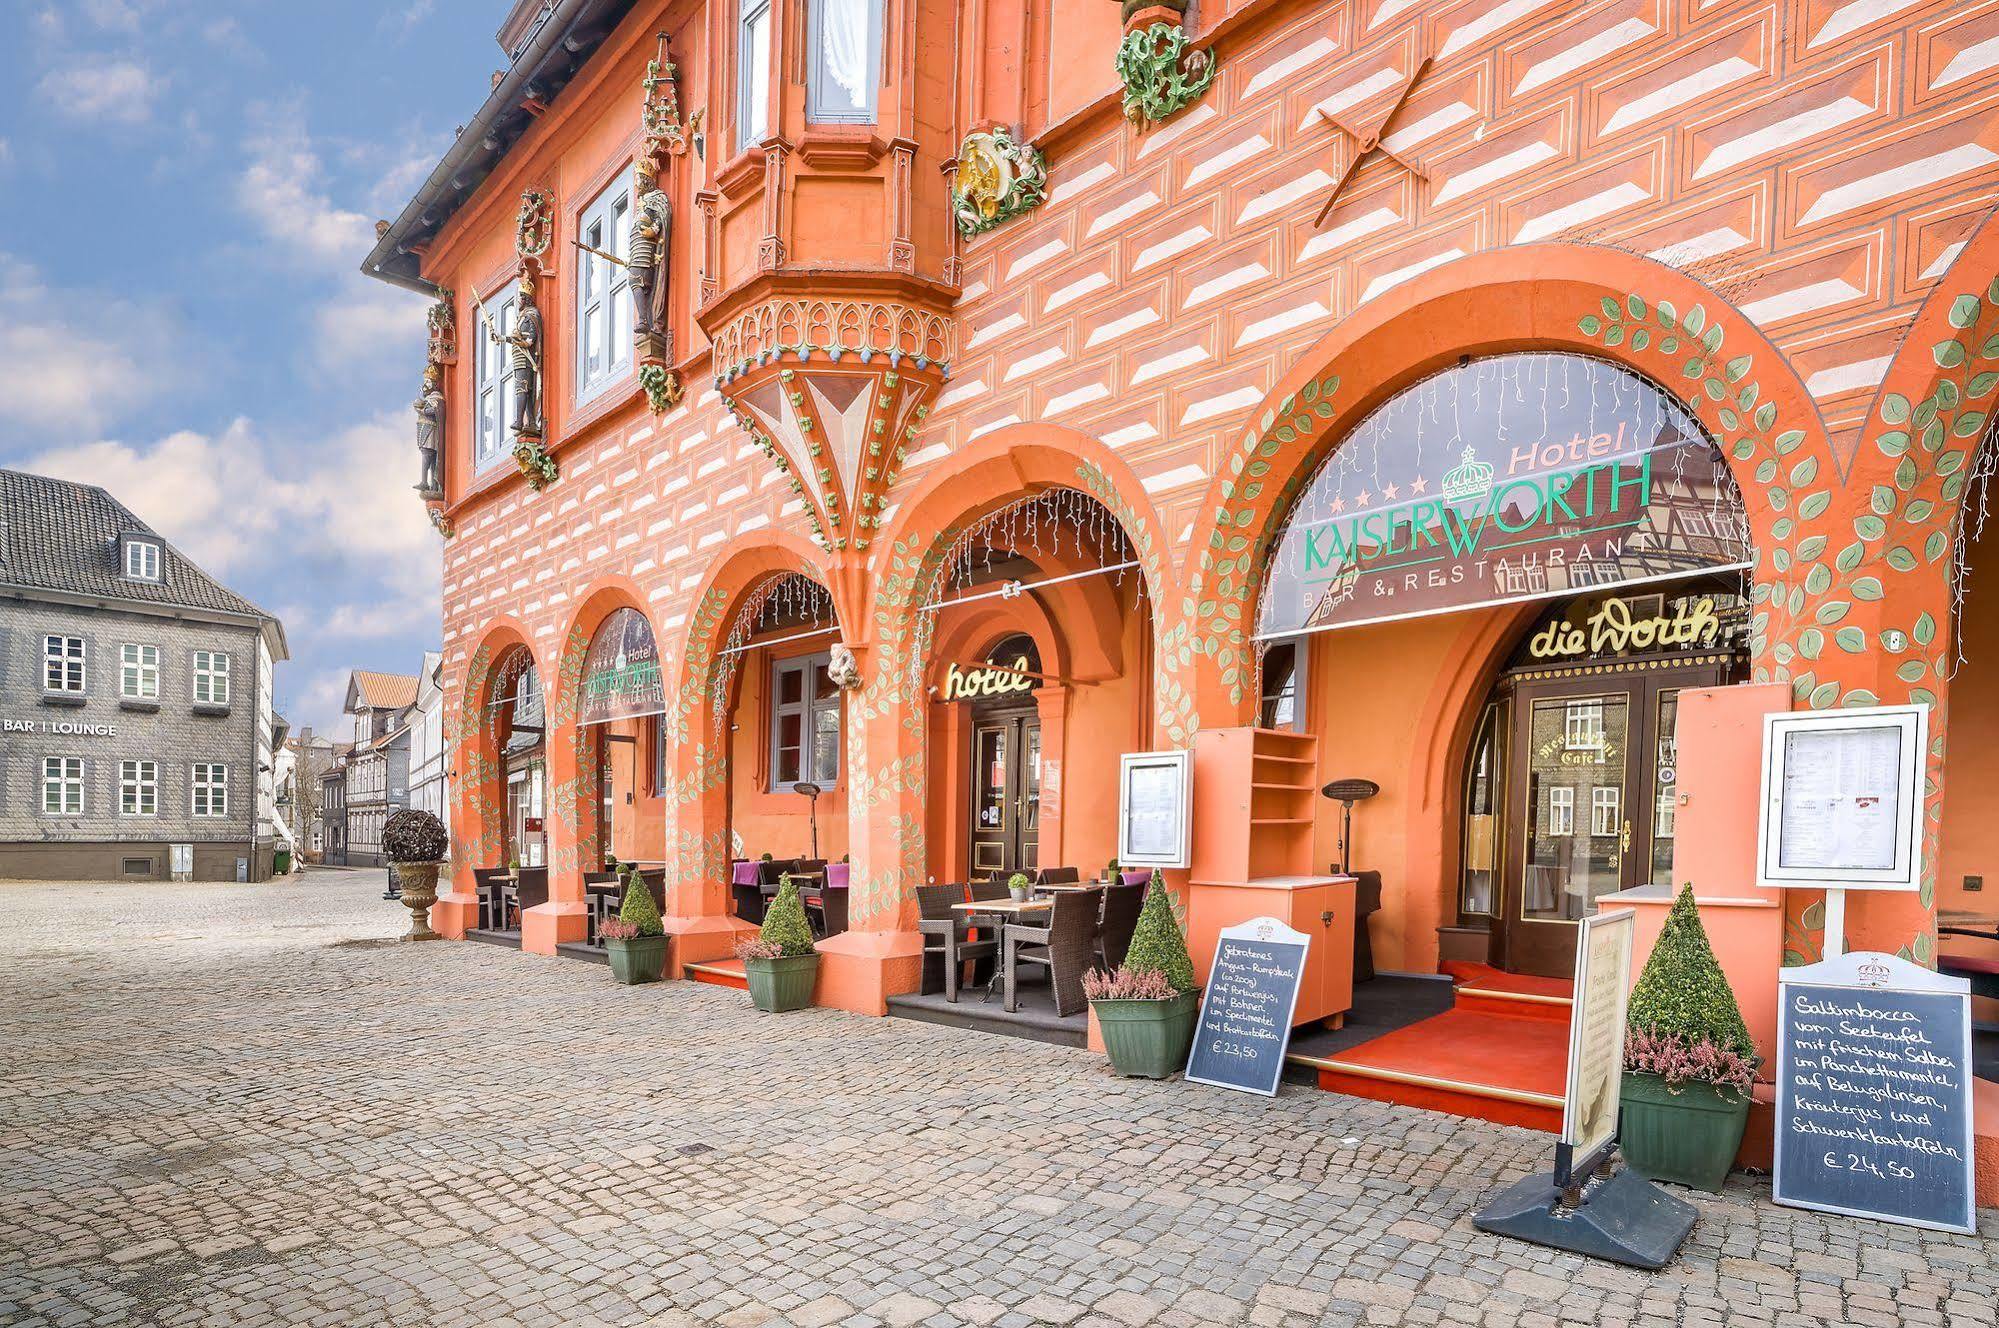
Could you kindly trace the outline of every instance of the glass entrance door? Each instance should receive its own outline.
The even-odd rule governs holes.
[[[1017,870],[1033,874],[1038,864],[1038,829],[1041,776],[1041,735],[1039,717],[1028,714],[983,718],[974,724],[972,741],[971,876],[976,880],[1007,877]]]

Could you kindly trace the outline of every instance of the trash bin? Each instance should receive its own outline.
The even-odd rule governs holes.
[[[239,883],[246,883],[249,879],[249,858],[240,856],[235,859],[235,880]]]
[[[289,875],[291,871],[291,850],[287,848],[279,848],[274,851],[273,869],[274,875],[279,876]]]

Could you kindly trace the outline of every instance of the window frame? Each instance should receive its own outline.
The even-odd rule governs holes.
[[[229,766],[222,762],[195,762],[190,764],[190,817],[197,819],[221,819],[229,816]]]
[[[837,788],[844,759],[844,699],[840,687],[830,684],[826,695],[817,694],[817,676],[830,667],[830,651],[772,659],[768,676],[770,689],[766,711],[768,719],[768,791],[790,793],[793,783],[814,782],[825,792]],[[818,731],[818,716],[829,711],[833,714],[834,753],[832,774],[826,778],[817,777],[815,737]],[[782,721],[794,714],[800,718],[797,771],[786,777],[783,770]],[[801,675],[799,701],[783,702],[783,677],[795,673]]]
[[[157,817],[159,805],[159,762],[146,758],[122,758],[119,767],[119,815],[125,816]]]
[[[1311,636],[1299,635],[1270,641],[1259,667],[1258,723],[1261,727],[1302,733],[1307,732],[1309,702],[1308,683]],[[1273,694],[1270,690],[1269,660],[1272,653],[1289,648],[1291,663],[1289,687]],[[1275,709],[1285,702],[1287,690],[1291,709],[1289,721],[1278,722]]]
[[[156,645],[127,642],[120,645],[120,698],[124,700],[155,701],[160,700],[161,668],[160,648]]]
[[[88,671],[87,666],[88,647],[85,638],[61,633],[43,633],[43,694],[58,695],[86,695]],[[73,671],[74,681],[69,680]]]
[[[81,756],[60,755],[43,755],[40,806],[44,816],[68,817],[86,815],[85,760]],[[51,806],[51,793],[56,794],[56,805]],[[72,792],[75,804],[73,808],[69,805]]]
[[[576,266],[573,347],[577,403],[590,401],[633,372],[633,321],[628,270],[579,248]],[[577,238],[583,242],[623,259],[629,259],[630,225],[634,203],[634,174],[629,162],[577,218]],[[589,336],[594,328],[604,336],[607,356],[603,369],[592,372],[589,362]],[[606,280],[593,296],[593,279],[600,274]],[[601,227],[596,238],[591,238],[591,227]]]
[[[769,104],[776,10],[775,0],[741,0],[738,6],[736,30],[737,56],[736,134],[738,152],[749,152],[770,134]],[[751,38],[752,25],[760,18],[762,25],[761,98],[756,96],[758,80],[752,77],[756,62],[756,44]]]
[[[1557,784],[1549,786],[1549,823],[1545,832],[1549,837],[1560,838],[1573,837],[1575,832],[1575,786]]]
[[[1591,788],[1591,837],[1615,837],[1619,832],[1622,820],[1622,790],[1614,785],[1598,785]]]
[[[860,0],[868,6],[867,33],[869,37],[867,88],[868,105],[862,109],[828,109],[822,102],[825,92],[822,81],[821,42],[825,8],[832,0],[808,0],[806,30],[806,115],[811,123],[872,125],[879,122],[885,21],[884,0]]]
[[[508,440],[514,428],[511,356],[511,347],[495,340],[485,320],[481,320],[473,338],[473,468],[475,475],[488,470],[510,455],[511,445]],[[493,329],[502,335],[511,334],[518,312],[519,294],[517,286],[508,283],[484,304]]]
[[[232,685],[232,665],[230,652],[197,649],[192,652],[190,696],[193,703],[198,705],[227,706],[231,705]],[[201,693],[205,681],[211,695],[204,697]]]
[[[131,538],[126,541],[124,547],[124,575],[126,579],[158,584],[163,578],[163,554],[159,541],[142,538]],[[134,555],[139,555],[139,567],[134,568]]]

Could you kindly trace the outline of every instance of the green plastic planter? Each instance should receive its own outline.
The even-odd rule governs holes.
[[[1745,1131],[1750,1102],[1706,1084],[1688,1083],[1677,1093],[1669,1091],[1662,1075],[1628,1072],[1623,1075],[1619,1137],[1626,1164],[1648,1178],[1676,1182],[1709,1192],[1719,1192],[1736,1156]]]
[[[636,937],[628,940],[606,939],[605,945],[612,974],[618,982],[629,985],[659,981],[665,964],[668,939],[665,935]]]
[[[1186,992],[1167,1000],[1100,1000],[1091,1002],[1107,1054],[1115,1071],[1121,1076],[1163,1079],[1184,1069],[1198,1022],[1199,992]]]
[[[751,998],[756,1008],[766,1012],[785,1012],[808,1007],[811,1003],[819,957],[813,954],[809,955],[769,959],[747,958],[744,962]]]

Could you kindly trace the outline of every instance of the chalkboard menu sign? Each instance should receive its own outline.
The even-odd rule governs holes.
[[[1782,1204],[1966,1233],[1975,1231],[1969,1002],[1968,983],[1943,977],[1891,955],[1862,951],[1782,972],[1777,1087],[1777,1139],[1772,1197]]]
[[[1280,1077],[1309,946],[1309,937],[1273,918],[1261,917],[1221,930],[1202,1005],[1200,1019],[1185,1076],[1190,1081],[1274,1096]]]

